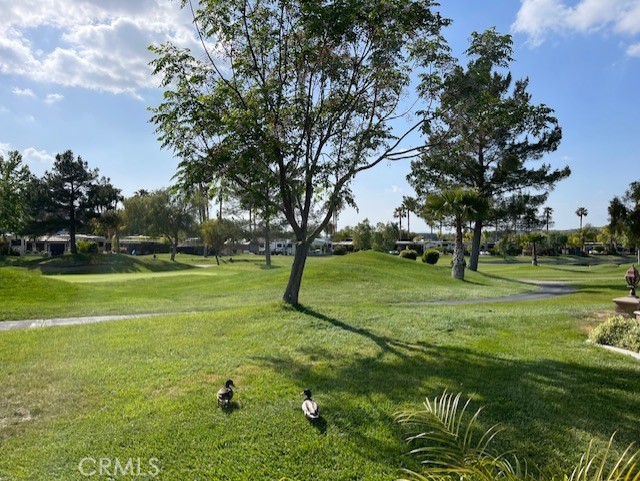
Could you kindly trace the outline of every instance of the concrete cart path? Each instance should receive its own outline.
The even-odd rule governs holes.
[[[523,281],[523,283],[540,286],[538,290],[529,292],[500,297],[473,299],[416,302],[415,304],[434,305],[451,305],[470,304],[493,303],[512,302],[538,300],[546,299],[569,294],[575,291],[575,287],[562,282],[554,281]],[[406,303],[410,305],[415,303]]]
[[[137,319],[167,315],[169,314],[157,314],[116,315],[64,318],[42,319],[7,321],[0,321],[0,331],[5,331],[17,329],[24,329],[57,326],[63,326],[83,324],[89,324],[107,321],[127,319]]]
[[[437,301],[418,302],[414,304],[433,305],[450,305],[524,301],[546,299],[558,296],[569,294],[576,290],[574,287],[560,282],[529,282],[532,284],[539,285],[540,289],[536,291],[495,298]],[[57,326],[63,326],[83,324],[89,324],[115,320],[134,319],[182,314],[187,313],[158,313],[154,314],[119,315],[64,318],[6,321],[0,321],[0,331]]]

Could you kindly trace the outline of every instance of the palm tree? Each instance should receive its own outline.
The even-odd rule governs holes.
[[[463,237],[463,224],[474,216],[485,211],[488,207],[487,199],[480,196],[476,191],[462,188],[447,190],[442,191],[438,194],[431,196],[427,199],[425,209],[452,218],[454,222],[456,230],[455,242],[452,267],[452,277],[456,279],[463,280],[465,267]]]
[[[395,209],[393,214],[394,218],[398,218],[399,220],[399,239],[397,240],[402,240],[402,219],[404,214],[404,210],[403,206],[400,206]]]
[[[546,206],[548,207],[544,207],[543,211],[543,215],[545,222],[547,236],[549,232],[549,227],[552,222],[551,217],[553,213],[553,208]]]
[[[580,231],[582,231],[583,225],[583,217],[586,217],[588,214],[588,210],[584,207],[580,207],[576,210],[575,214],[580,218]]]
[[[410,212],[417,212],[419,208],[418,202],[415,198],[404,196],[403,198],[403,202],[400,207],[406,212],[407,222],[407,232],[410,233]]]
[[[526,240],[531,244],[532,248],[532,265],[537,266],[538,262],[537,248],[539,244],[546,239],[545,235],[539,232],[533,232],[526,235]]]
[[[582,233],[583,227],[583,217],[586,217],[588,214],[588,210],[584,207],[579,207],[575,212],[578,217],[579,215],[580,221],[580,241],[582,245],[582,249],[584,252],[584,246],[583,231]]]

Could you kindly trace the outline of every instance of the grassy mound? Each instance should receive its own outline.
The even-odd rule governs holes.
[[[190,269],[194,266],[177,262],[172,262],[162,259],[155,259],[151,256],[138,257],[119,254],[67,254],[58,256],[36,260],[29,263],[29,267],[38,269],[45,274],[93,274],[147,272],[163,272]]]

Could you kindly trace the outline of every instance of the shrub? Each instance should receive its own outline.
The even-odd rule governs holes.
[[[414,250],[407,249],[400,251],[399,256],[403,258],[404,258],[412,260],[416,260],[418,256],[418,253]]]
[[[10,243],[1,239],[0,240],[0,255],[9,255],[10,251]]]
[[[632,319],[621,316],[613,316],[598,326],[590,333],[589,338],[595,343],[609,345],[631,350],[636,352],[640,352],[640,321],[636,319]]]
[[[333,247],[333,254],[336,255],[345,255],[347,252],[346,248],[344,246],[340,245]]]
[[[438,250],[432,249],[426,250],[423,254],[421,258],[424,263],[428,263],[429,264],[434,265],[438,262],[440,254]]]
[[[96,242],[92,241],[78,241],[77,244],[77,249],[78,253],[89,253],[91,254],[98,253],[99,249],[98,250],[98,245]]]

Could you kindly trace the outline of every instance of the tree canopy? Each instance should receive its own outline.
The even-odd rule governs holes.
[[[469,58],[466,68],[456,64],[446,75],[443,82],[436,86],[439,103],[436,120],[425,125],[425,134],[439,140],[418,160],[414,161],[408,179],[418,194],[423,197],[438,191],[460,187],[474,190],[482,197],[488,200],[504,198],[515,193],[520,194],[528,190],[545,192],[571,173],[569,168],[553,169],[548,163],[533,167],[529,162],[540,160],[546,153],[556,151],[562,137],[562,132],[552,109],[543,104],[535,105],[528,91],[528,79],[514,81],[508,67],[513,60],[512,38],[508,35],[501,35],[493,28],[481,33],[473,32],[470,45],[466,52]],[[482,231],[486,217],[476,217],[475,221],[470,268],[476,271]]]
[[[127,230],[131,233],[144,234],[152,236],[165,236],[171,245],[171,261],[175,260],[175,256],[179,240],[188,233],[194,231],[195,215],[195,206],[183,196],[174,194],[168,189],[159,189],[154,191],[138,193],[124,200],[124,214]]]
[[[296,241],[296,254],[283,300],[296,305],[309,246],[330,222],[336,208],[354,202],[349,184],[358,173],[378,165],[381,161],[406,156],[402,141],[425,122],[424,105],[416,104],[414,111],[408,111],[403,104],[404,95],[411,86],[411,68],[438,69],[442,53],[447,53],[439,30],[449,22],[433,11],[434,2],[425,0],[315,2],[303,0],[234,0],[206,2],[193,14],[206,53],[195,55],[170,43],[151,48],[157,56],[153,63],[154,73],[162,78],[164,102],[152,111],[160,141],[180,158],[182,167],[196,170],[202,167],[260,205],[273,207],[287,219]],[[403,133],[392,132],[392,123],[413,113],[416,120]],[[435,73],[424,74],[423,81],[433,81]],[[193,7],[190,1],[183,0],[183,6]],[[429,89],[420,91],[428,97]]]
[[[0,153],[0,234],[4,235],[10,233],[21,233],[28,221],[28,205],[26,201],[29,187],[33,177],[27,165],[23,164],[23,160],[21,154],[17,151],[9,151],[6,160]]]
[[[61,229],[67,229],[70,237],[70,250],[73,254],[77,253],[76,240],[76,232],[86,225],[93,218],[97,217],[99,213],[115,207],[120,198],[120,191],[112,186],[107,178],[103,178],[98,181],[98,169],[89,169],[88,163],[79,156],[75,159],[72,150],[68,150],[57,155],[52,170],[45,173],[39,193],[33,200],[42,208],[42,212],[36,224],[40,224],[35,230],[54,232]]]

